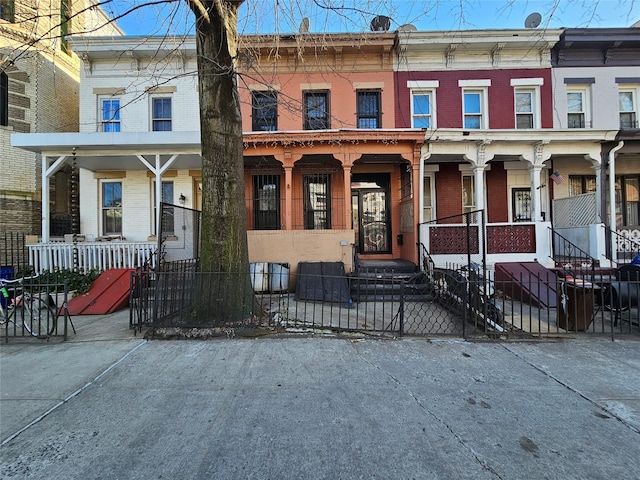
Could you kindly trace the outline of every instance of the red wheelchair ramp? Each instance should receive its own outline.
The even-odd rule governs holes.
[[[105,314],[112,313],[127,306],[129,298],[130,284],[130,274],[135,269],[111,269],[102,273],[93,283],[89,291],[85,294],[74,297],[68,302],[69,315],[86,315]]]
[[[552,308],[556,307],[557,299],[556,289],[558,277],[557,272],[548,269],[536,262],[515,262],[511,263],[495,263],[495,277],[496,287],[511,296],[522,301],[529,301],[539,306]]]

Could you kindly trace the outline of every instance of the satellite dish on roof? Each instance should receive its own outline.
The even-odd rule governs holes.
[[[309,31],[310,26],[310,22],[308,18],[306,17],[304,17],[301,22],[299,28],[299,33],[308,33]]]
[[[417,31],[417,27],[411,24],[404,24],[397,28],[398,33],[399,32],[410,32]]]
[[[542,17],[540,13],[536,12],[535,12],[531,14],[525,19],[525,28],[537,28],[540,24],[542,20]]]
[[[370,27],[371,31],[377,32],[384,31],[389,31],[391,24],[391,19],[386,16],[378,15],[371,20]]]

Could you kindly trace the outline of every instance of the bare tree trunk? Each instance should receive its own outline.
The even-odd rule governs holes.
[[[210,299],[201,311],[225,321],[244,319],[251,310],[254,299],[249,276],[244,177],[242,124],[235,66],[237,50],[237,10],[242,1],[214,0],[186,0],[196,17],[196,40],[197,44],[203,183],[202,204],[201,251],[200,263],[202,272],[219,272],[225,286],[211,293],[212,285],[220,285],[218,281],[202,281],[200,300]]]

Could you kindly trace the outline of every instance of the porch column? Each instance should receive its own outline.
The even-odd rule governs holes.
[[[344,186],[345,204],[345,229],[350,229],[352,219],[351,202],[351,171],[352,165],[343,165]]]
[[[50,232],[49,223],[50,214],[49,193],[49,178],[47,174],[48,164],[48,159],[46,155],[42,155],[41,176],[41,196],[42,200],[41,213],[41,231],[42,243],[49,243],[49,230]],[[48,265],[44,265],[44,268],[48,268]]]
[[[292,230],[292,214],[293,210],[292,199],[292,165],[284,166],[285,178],[285,230]]]
[[[413,223],[412,228],[415,229],[415,241],[417,244],[418,236],[419,236],[417,223],[420,223],[422,216],[422,208],[424,184],[423,178],[424,172],[424,166],[420,160],[412,165],[413,171],[413,178],[412,180],[414,188],[412,189],[413,197]]]
[[[484,172],[486,168],[487,164],[473,164],[472,169],[474,174],[475,192],[475,202],[477,210],[485,210],[485,191]],[[486,212],[484,212],[485,218],[486,216]]]
[[[542,165],[535,164],[529,166],[529,170],[531,179],[531,213],[532,221],[537,222],[542,220],[540,213],[540,207],[541,203],[540,198],[540,184],[541,186],[540,178],[540,174],[543,168]]]
[[[41,203],[41,233],[42,243],[47,243],[50,239],[50,220],[49,183],[50,176],[54,174],[64,165],[66,157],[65,155],[61,156],[50,166],[48,164],[49,158],[45,155],[42,156],[41,173]],[[74,149],[74,156],[75,154],[75,147]]]
[[[285,176],[285,190],[284,219],[285,230],[293,230],[293,201],[292,197],[293,193],[292,172],[294,164],[302,158],[304,154],[297,152],[293,152],[290,147],[285,147],[282,151],[274,153],[273,155],[276,160],[282,163]]]
[[[594,171],[596,184],[596,221],[600,223],[603,222],[602,215],[602,181],[603,173],[606,177],[606,166],[604,162],[591,166]]]

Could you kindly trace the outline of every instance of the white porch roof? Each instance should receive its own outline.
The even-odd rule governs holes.
[[[12,146],[37,153],[52,159],[63,157],[69,158],[74,156],[78,167],[90,170],[141,170],[149,168],[139,160],[138,154],[152,161],[155,155],[166,156],[177,155],[171,167],[178,169],[201,169],[201,148],[199,131],[182,132],[172,131],[170,132],[106,132],[84,133],[41,133],[13,134],[11,138]],[[107,161],[104,157],[109,157]]]

